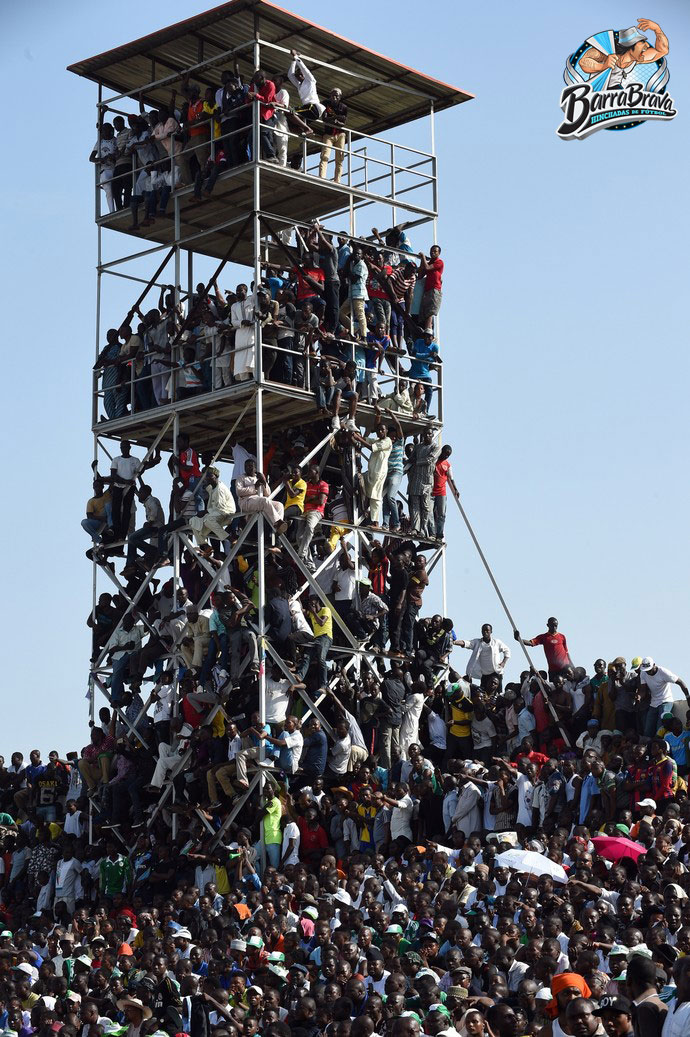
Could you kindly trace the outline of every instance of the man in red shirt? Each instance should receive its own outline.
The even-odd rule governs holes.
[[[182,431],[178,436],[177,444],[178,448],[178,453],[170,458],[168,466],[173,476],[178,475],[186,488],[194,489],[201,475],[198,454],[190,445],[190,436]]]
[[[432,493],[433,503],[433,514],[436,539],[442,541],[444,536],[445,523],[446,519],[447,491],[447,483],[450,482],[451,488],[457,492],[452,476],[452,472],[450,460],[452,449],[450,445],[443,445],[438,461],[435,465]]]
[[[200,95],[200,87],[196,84],[188,84],[185,91],[187,106],[182,119],[183,127],[188,133],[188,142],[182,157],[185,170],[185,176],[188,183],[194,183],[197,171],[204,169],[210,154],[210,136],[211,126],[208,115],[204,110],[204,102]]]
[[[514,636],[517,641],[526,646],[534,646],[541,645],[544,649],[550,677],[561,672],[566,666],[572,665],[565,636],[558,632],[558,620],[554,617],[550,617],[547,621],[547,632],[529,640],[522,640],[518,631],[514,630]]]
[[[306,474],[307,481],[302,528],[298,536],[298,554],[305,561],[309,561],[309,548],[317,526],[323,517],[329,490],[328,484],[320,478],[319,468],[315,465],[310,465]]]
[[[649,746],[650,765],[648,775],[651,787],[651,794],[656,802],[659,813],[663,813],[663,804],[673,801],[677,779],[677,768],[672,758],[668,754],[666,741],[662,738],[656,737],[651,739]]]
[[[300,832],[300,842],[299,855],[301,860],[306,861],[313,867],[317,867],[324,852],[329,844],[328,837],[325,830],[319,822],[319,814],[312,806],[305,813],[304,817],[298,817],[297,822]]]
[[[261,158],[269,162],[277,163],[274,134],[275,116],[275,108],[271,102],[275,102],[276,90],[274,82],[267,78],[263,70],[259,69],[253,75],[247,97],[246,103],[260,102],[259,117],[259,127],[261,143]],[[252,155],[254,150],[252,146]]]
[[[535,750],[533,741],[530,736],[525,736],[521,742],[519,751],[515,754],[515,761],[510,765],[515,766],[522,759],[526,759],[530,762],[535,764],[539,768],[550,759],[548,756]]]
[[[419,253],[421,263],[420,272],[425,275],[424,291],[419,315],[426,331],[433,331],[433,318],[439,314],[442,297],[442,277],[444,269],[444,262],[440,259],[441,247],[435,244],[430,250],[430,256],[428,260],[423,253]]]
[[[323,269],[313,263],[312,255],[308,255],[303,265],[294,267],[293,271],[297,277],[297,302],[299,307],[306,302],[318,304],[324,293],[325,275]]]

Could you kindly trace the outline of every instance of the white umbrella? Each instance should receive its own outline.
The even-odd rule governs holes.
[[[567,875],[563,867],[546,857],[534,851],[518,849],[514,848],[504,852],[496,856],[496,864],[516,870],[520,872],[537,875],[548,875],[560,882],[567,882]]]

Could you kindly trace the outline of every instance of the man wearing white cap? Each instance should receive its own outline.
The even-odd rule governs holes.
[[[582,70],[594,77],[609,69],[611,70],[607,85],[608,90],[624,87],[635,80],[631,77],[636,65],[653,63],[666,56],[669,51],[668,39],[657,23],[647,19],[638,19],[638,26],[629,28],[619,32],[614,54],[603,54],[596,46],[590,47],[581,58],[579,64]],[[643,31],[652,31],[655,35],[655,43],[653,48]]]
[[[667,711],[666,706],[674,701],[673,684],[678,685],[690,706],[690,695],[687,687],[683,680],[671,671],[657,665],[651,657],[644,657],[641,662],[640,669],[640,682],[642,687],[646,687],[649,692],[650,699],[644,722],[644,735],[650,738],[654,736],[660,725],[661,716]]]

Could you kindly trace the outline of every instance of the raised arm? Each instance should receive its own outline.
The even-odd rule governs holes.
[[[638,28],[641,32],[650,31],[654,32],[655,36],[655,42],[654,47],[647,47],[639,61],[641,63],[650,63],[658,60],[666,56],[669,51],[669,46],[668,39],[657,23],[648,19],[638,19]]]
[[[385,412],[390,420],[391,420],[397,432],[400,439],[404,439],[402,427],[399,420],[395,414],[390,407],[386,407]]]

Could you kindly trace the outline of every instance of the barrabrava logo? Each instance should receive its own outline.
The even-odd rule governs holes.
[[[565,86],[561,94],[560,106],[565,117],[556,133],[563,139],[582,139],[601,129],[621,131],[638,126],[645,121],[665,121],[675,117],[676,109],[672,98],[667,91],[669,74],[666,56],[669,51],[668,39],[658,24],[648,19],[639,19],[637,26],[621,30],[606,30],[589,37],[567,60],[564,73]],[[647,34],[654,34],[653,44]]]

